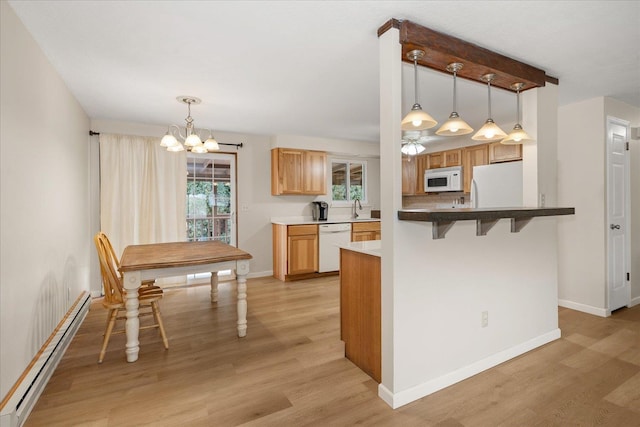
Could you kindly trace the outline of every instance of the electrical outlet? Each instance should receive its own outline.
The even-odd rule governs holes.
[[[540,207],[545,207],[546,197],[545,199],[545,194],[540,194]]]
[[[241,211],[245,212],[249,211],[249,206],[245,204],[244,203],[241,207]]]
[[[482,314],[481,325],[483,328],[488,326],[488,311],[483,311]]]

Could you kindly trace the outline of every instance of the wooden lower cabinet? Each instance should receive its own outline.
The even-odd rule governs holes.
[[[340,296],[341,338],[345,344],[345,356],[380,384],[381,381],[381,276],[380,257],[361,253],[341,248],[340,275]]]
[[[290,225],[272,224],[273,238],[273,274],[275,278],[283,281],[295,279],[298,275],[311,274],[318,272],[318,228],[316,224],[296,225]]]
[[[351,242],[361,241],[376,240],[381,240],[381,225],[379,221],[373,221],[369,222],[358,222],[352,223]]]

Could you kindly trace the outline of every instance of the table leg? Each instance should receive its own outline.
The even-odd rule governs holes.
[[[132,272],[130,273],[124,273],[123,282],[124,283],[126,302],[125,300],[126,316],[125,328],[126,340],[126,356],[128,362],[134,362],[138,359],[139,347],[139,307],[138,290],[141,284],[140,276],[139,272]]]
[[[249,260],[243,260],[236,263],[237,291],[237,311],[238,319],[237,324],[238,336],[242,337],[246,336],[247,326],[247,321],[246,317],[247,313],[247,294],[246,277],[249,271]]]
[[[216,303],[218,300],[218,273],[216,272],[211,272],[211,289],[210,294],[212,303]]]

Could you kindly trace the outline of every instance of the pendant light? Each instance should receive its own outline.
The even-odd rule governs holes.
[[[456,85],[456,80],[457,72],[464,67],[462,63],[455,62],[448,65],[446,70],[453,73],[453,110],[448,119],[436,132],[437,135],[446,136],[452,136],[465,135],[473,132],[473,129],[463,120],[458,115],[456,106],[457,102]]]
[[[519,99],[520,90],[524,87],[524,83],[519,82],[511,85],[512,89],[516,90],[517,96],[516,98],[517,102],[517,116],[516,123],[513,129],[506,138],[501,141],[502,144],[510,145],[515,144],[520,144],[534,141],[523,129],[520,123],[521,122],[520,111],[520,97]]]
[[[495,74],[490,73],[482,76],[482,80],[488,82],[488,118],[485,123],[476,134],[473,135],[472,139],[479,141],[494,141],[503,139],[508,135],[497,125],[495,123],[491,117],[491,83],[495,78]]]
[[[417,66],[417,61],[425,56],[425,52],[422,50],[413,50],[407,53],[407,57],[413,61],[414,65],[414,103],[411,110],[404,118],[401,123],[401,129],[406,131],[417,130],[425,130],[433,127],[438,123],[430,115],[423,111],[421,106],[418,102],[418,89]]]

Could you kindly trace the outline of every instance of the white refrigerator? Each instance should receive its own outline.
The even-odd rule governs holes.
[[[473,177],[471,185],[471,206],[477,208],[514,207],[523,207],[523,172],[522,161],[515,162],[509,162],[478,166],[473,167]]]

